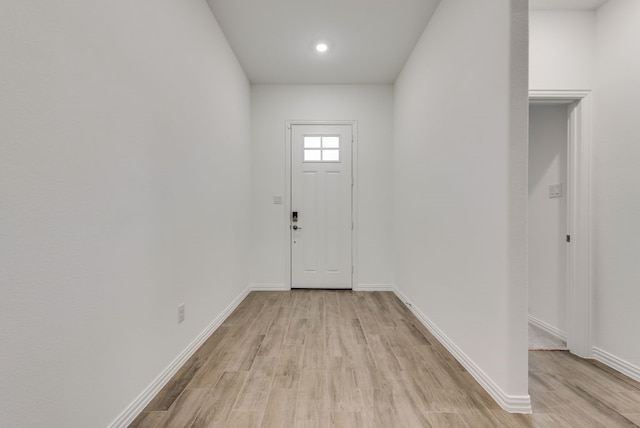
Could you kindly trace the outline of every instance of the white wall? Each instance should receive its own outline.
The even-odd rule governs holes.
[[[249,199],[249,117],[250,87],[205,1],[139,0],[55,1],[4,1],[0,6],[0,117],[0,338],[0,425],[7,427],[104,427],[126,408],[211,321],[246,288],[249,279],[245,269]],[[186,322],[177,325],[177,304],[186,302]]]
[[[528,223],[529,237],[529,315],[566,335],[566,242],[567,140],[567,126],[568,114],[566,105],[531,105],[529,115],[529,219]],[[562,198],[549,198],[549,185],[562,184]]]
[[[594,65],[595,15],[593,11],[531,11],[530,16],[530,73],[529,80],[531,89],[545,90],[554,89],[566,90],[573,89],[592,89],[594,85]]]
[[[400,290],[477,368],[509,407],[527,406],[526,222],[527,102],[527,21],[526,2],[503,0],[464,1],[460,0],[443,0],[395,85],[394,160],[396,283]]]
[[[358,229],[358,257],[355,263],[359,285],[393,285],[391,220],[392,204],[392,145],[393,91],[391,85],[253,85],[251,95],[252,128],[252,246],[251,281],[252,285],[282,287],[289,286],[289,277],[285,269],[288,253],[288,218],[284,211],[285,205],[273,205],[273,196],[285,196],[285,124],[287,120],[358,120],[358,216],[356,220]]]
[[[640,377],[640,342],[638,338],[640,290],[640,270],[639,266],[640,242],[640,125],[638,118],[640,90],[640,2],[633,0],[611,0],[597,12],[597,89],[595,95],[594,119],[595,231],[595,345],[605,351],[634,365]]]

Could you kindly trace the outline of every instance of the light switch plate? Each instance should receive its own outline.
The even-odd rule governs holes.
[[[558,198],[562,197],[562,184],[556,184],[554,185],[550,185],[549,188],[549,198]]]
[[[283,201],[282,196],[273,196],[273,204],[283,204]]]

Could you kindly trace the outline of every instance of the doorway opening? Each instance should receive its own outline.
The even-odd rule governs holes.
[[[528,244],[529,350],[566,350],[567,330],[567,283],[566,279],[567,261],[567,167],[568,113],[567,104],[549,104],[535,103],[529,107],[528,216]]]
[[[566,111],[566,152],[565,186],[560,182],[548,182],[538,186],[539,197],[545,191],[548,199],[565,200],[564,206],[556,206],[552,212],[556,217],[553,223],[530,220],[531,225],[540,229],[535,233],[547,233],[546,227],[558,231],[563,227],[566,233],[555,238],[565,240],[565,250],[562,255],[554,260],[555,267],[550,264],[549,254],[544,255],[539,248],[533,266],[547,266],[548,272],[530,272],[530,280],[533,285],[541,277],[555,276],[556,284],[546,284],[546,290],[530,290],[530,294],[540,292],[540,296],[536,296],[537,301],[531,301],[532,319],[540,321],[536,327],[548,327],[547,332],[566,340],[566,346],[570,352],[583,358],[592,358],[592,291],[591,226],[590,116],[590,104],[589,91],[530,91],[531,112],[545,116],[544,110],[537,111],[536,107],[544,105]],[[550,305],[555,307],[542,307],[545,297],[555,293],[556,300]],[[556,170],[549,176],[559,178],[563,172],[559,164],[563,159],[556,159]],[[553,152],[552,147],[543,148],[538,154],[541,159]],[[541,244],[538,236],[534,239],[529,238],[533,245]],[[554,147],[558,156],[562,148]],[[535,188],[537,183],[531,183],[530,188]],[[557,285],[562,285],[565,289],[559,289]],[[547,317],[548,321],[537,317]],[[534,210],[541,207],[529,207]]]

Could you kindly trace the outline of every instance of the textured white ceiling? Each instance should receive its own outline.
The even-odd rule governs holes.
[[[535,10],[594,10],[598,8],[608,0],[530,0],[530,9]]]
[[[317,84],[378,83],[393,83],[425,28],[440,0],[208,0],[213,13],[252,83],[313,83]],[[329,51],[322,55],[314,51],[315,42],[323,40],[329,45]]]

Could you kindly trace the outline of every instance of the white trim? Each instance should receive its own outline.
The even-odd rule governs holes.
[[[284,234],[285,261],[284,266],[285,271],[284,276],[287,280],[286,289],[290,290],[292,285],[291,278],[291,232],[290,228],[291,198],[291,138],[292,140],[291,129],[292,125],[350,125],[352,128],[352,135],[353,137],[351,159],[351,173],[353,178],[353,182],[351,198],[352,204],[352,211],[351,213],[353,225],[352,234],[352,247],[351,261],[353,268],[351,279],[351,289],[353,289],[358,282],[358,267],[356,262],[358,259],[358,211],[358,120],[287,120],[285,124],[285,187]]]
[[[567,338],[566,333],[555,327],[543,321],[536,318],[529,314],[528,321],[529,323],[538,328],[558,339],[566,342]]]
[[[634,365],[611,354],[599,348],[595,347],[593,349],[593,359],[594,359],[614,369],[640,383],[640,367]]]
[[[251,284],[248,288],[252,291],[289,291],[290,289],[287,285],[283,284]]]
[[[213,320],[211,324],[190,343],[160,374],[117,418],[108,425],[108,428],[125,428],[134,420],[169,381],[173,376],[186,362],[195,352],[218,328],[246,297],[250,293],[250,288],[248,287],[238,296]]]
[[[511,413],[521,413],[528,414],[532,413],[531,399],[529,395],[516,396],[507,394],[469,357],[417,307],[413,305],[409,299],[398,289],[394,288],[394,292],[399,299],[405,303],[412,312],[439,341],[491,396],[503,409]]]
[[[561,103],[569,104],[582,99],[590,95],[591,91],[585,89],[583,90],[529,90],[529,98],[534,104]]]
[[[357,243],[358,243],[359,226],[358,215],[358,190],[359,186],[358,161],[358,143],[359,139],[358,128],[358,122],[356,120],[351,121],[353,138],[352,147],[352,176],[353,180],[352,193],[352,219],[353,223],[352,236],[352,264],[353,268],[352,273],[352,290],[358,283],[359,273],[359,269],[357,261],[359,252]]]
[[[285,126],[285,203],[283,221],[283,234],[284,262],[284,268],[283,277],[285,280],[285,284],[290,290],[292,283],[292,270],[291,225],[291,214],[292,210],[291,201],[291,166],[292,152],[291,141],[292,137],[291,132],[291,124],[296,122],[290,121],[286,121]]]
[[[571,238],[571,243],[567,245],[567,346],[572,353],[584,358],[592,357],[593,287],[592,238],[591,217],[592,210],[591,199],[591,92],[587,90],[533,90],[529,92],[530,102],[537,104],[548,102],[567,102],[569,115],[568,126],[569,134],[568,138],[567,199],[567,231]]]
[[[394,286],[390,284],[358,284],[354,286],[353,291],[394,291]]]

